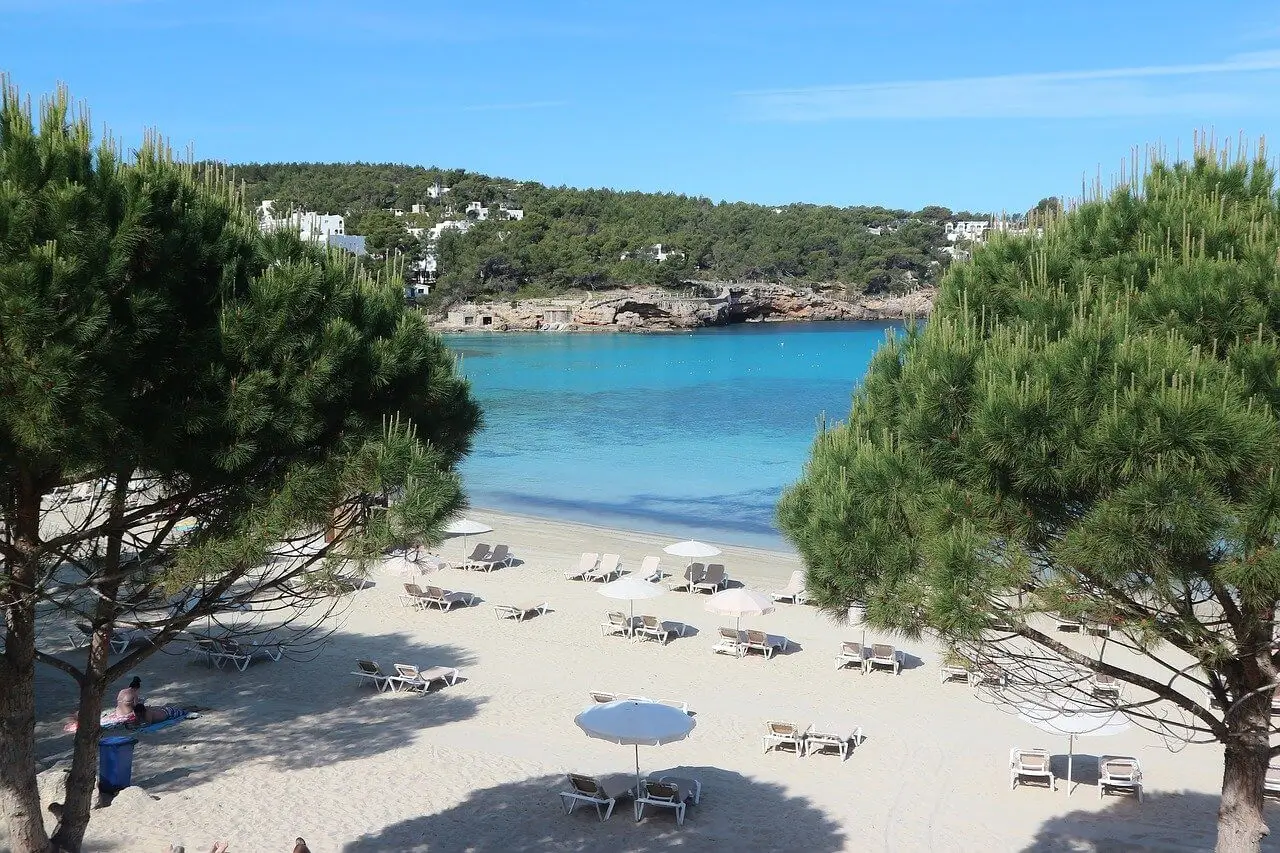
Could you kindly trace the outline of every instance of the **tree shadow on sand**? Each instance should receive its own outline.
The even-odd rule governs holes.
[[[474,659],[457,646],[423,644],[406,634],[373,637],[336,633],[313,660],[256,661],[243,674],[172,655],[157,662],[144,677],[144,692],[161,701],[209,708],[199,717],[160,731],[138,735],[133,762],[133,782],[154,794],[173,793],[221,774],[243,763],[264,762],[279,770],[327,766],[404,747],[419,730],[474,717],[484,698],[458,694],[466,688],[466,668]],[[425,694],[417,692],[379,693],[370,681],[353,675],[357,658],[374,660],[390,673],[395,663],[458,667],[462,677],[452,686],[440,685]]]
[[[705,850],[802,851],[809,853],[831,853],[845,849],[845,836],[839,824],[803,798],[787,796],[782,786],[750,779],[737,773],[710,767],[681,767],[659,772],[701,780],[703,787],[700,805],[689,805],[684,826],[677,826],[672,810],[647,808],[642,822],[635,822],[632,799],[619,799],[611,819],[601,822],[592,806],[580,806],[571,814],[564,814],[558,793],[569,788],[564,775],[542,776],[479,790],[454,808],[390,825],[380,832],[348,843],[342,853],[371,853],[395,850],[404,853],[508,853],[585,853],[589,851],[628,851],[634,853]]]
[[[1106,795],[1107,805],[1103,810],[1082,809],[1054,817],[1043,824],[1032,843],[1020,853],[1194,853],[1207,853],[1215,848],[1218,797],[1198,792],[1178,792],[1160,792],[1146,797],[1140,805],[1132,795]],[[1280,841],[1273,838],[1280,814],[1280,804],[1268,802],[1266,816],[1274,834],[1261,845],[1264,851],[1280,851]],[[1088,797],[1090,806],[1096,804],[1097,790],[1091,785],[1081,785],[1074,793],[1075,797]],[[1059,797],[1065,782],[1059,781]]]

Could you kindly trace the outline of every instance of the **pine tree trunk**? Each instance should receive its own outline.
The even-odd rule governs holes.
[[[6,583],[0,586],[0,612],[4,615],[7,627],[4,652],[0,656],[0,803],[8,829],[12,853],[46,853],[49,849],[49,840],[45,829],[36,776],[35,745],[35,603],[32,595],[38,568],[37,556],[40,495],[27,480],[23,480],[14,512],[9,520],[13,544],[26,558],[8,561]]]
[[[98,743],[100,732],[100,714],[102,707],[105,682],[102,675],[107,663],[108,634],[104,631],[94,635],[90,655],[90,671],[81,687],[71,767],[66,780],[66,793],[61,820],[52,840],[56,848],[76,853],[80,850],[89,821],[98,770]]]
[[[14,853],[45,853],[49,848],[36,780],[37,770],[34,753],[34,660],[24,666],[14,666],[13,656],[6,652],[9,659],[0,671],[3,687],[0,691],[0,804],[8,827],[10,847]],[[7,646],[15,641],[12,622]]]
[[[1233,734],[1225,749],[1221,802],[1218,814],[1218,835],[1215,853],[1258,853],[1262,840],[1269,832],[1264,816],[1264,783],[1269,761],[1269,733],[1270,693],[1250,700],[1229,722]]]

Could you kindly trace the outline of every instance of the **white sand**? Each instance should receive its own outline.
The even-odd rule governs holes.
[[[509,543],[524,564],[484,574],[445,569],[429,582],[477,593],[484,603],[447,612],[404,610],[396,599],[403,579],[392,573],[375,574],[376,585],[355,595],[339,629],[325,648],[305,659],[255,663],[246,673],[216,670],[188,658],[157,654],[139,670],[149,700],[203,704],[215,709],[202,718],[141,738],[133,769],[134,788],[92,816],[88,850],[147,853],[179,840],[194,852],[227,838],[234,853],[284,851],[302,834],[316,853],[371,851],[625,851],[698,850],[823,851],[1183,851],[1212,849],[1221,749],[1197,745],[1172,754],[1157,737],[1135,729],[1117,737],[1079,741],[1074,795],[1026,786],[1010,792],[1006,766],[1010,746],[1047,747],[1064,773],[1066,739],[1045,735],[979,698],[964,684],[940,685],[934,644],[900,642],[912,664],[899,675],[834,670],[840,640],[860,638],[861,630],[838,627],[811,607],[787,605],[743,624],[786,636],[799,648],[766,662],[757,654],[741,660],[711,653],[717,626],[732,622],[704,611],[706,597],[674,592],[637,606],[637,611],[689,623],[698,633],[662,645],[600,636],[603,613],[619,604],[598,596],[599,585],[566,581],[562,574],[583,550],[619,552],[630,569],[669,539],[476,510],[497,532],[478,539]],[[658,812],[636,825],[627,801],[603,824],[589,808],[564,816],[556,797],[567,771],[626,775],[633,763],[633,749],[585,738],[572,722],[592,688],[688,701],[698,722],[688,741],[640,751],[642,771],[678,770],[703,780],[704,798],[678,829],[670,812]],[[848,759],[761,752],[760,734],[769,718],[863,726],[868,740]],[[465,679],[426,695],[376,693],[351,675],[356,657],[372,658],[388,669],[397,662],[459,666]],[[794,556],[727,547],[723,559],[732,577],[760,590],[779,589],[800,562]],[[1136,754],[1147,772],[1148,800],[1097,795],[1093,755]],[[57,725],[73,705],[67,680],[41,675],[42,756],[70,748]],[[551,612],[523,623],[496,619],[492,604],[546,600]],[[464,544],[455,539],[442,552],[457,559]],[[663,557],[664,569],[682,569],[677,559]]]

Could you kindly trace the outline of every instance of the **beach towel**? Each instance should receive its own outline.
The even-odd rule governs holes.
[[[109,729],[121,727],[133,720],[133,714],[121,715],[114,707],[113,709],[102,711],[100,715],[100,727],[104,729]],[[78,730],[78,721],[74,715],[63,727],[63,731],[72,733]]]
[[[181,713],[163,720],[147,724],[141,727],[128,729],[132,732],[140,734],[158,731],[178,724],[188,719],[198,719],[200,715],[194,712],[188,712],[183,709],[178,708],[172,709]]]

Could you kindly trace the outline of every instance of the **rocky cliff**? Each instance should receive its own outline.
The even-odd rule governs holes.
[[[722,285],[713,296],[651,289],[640,289],[599,293],[583,299],[559,298],[454,305],[445,316],[433,318],[433,325],[442,330],[532,331],[537,330],[668,331],[745,322],[794,321],[867,320],[921,318],[929,316],[936,291],[926,287],[902,296],[863,296],[850,301],[808,288],[794,288],[778,284],[762,283],[747,285]]]

